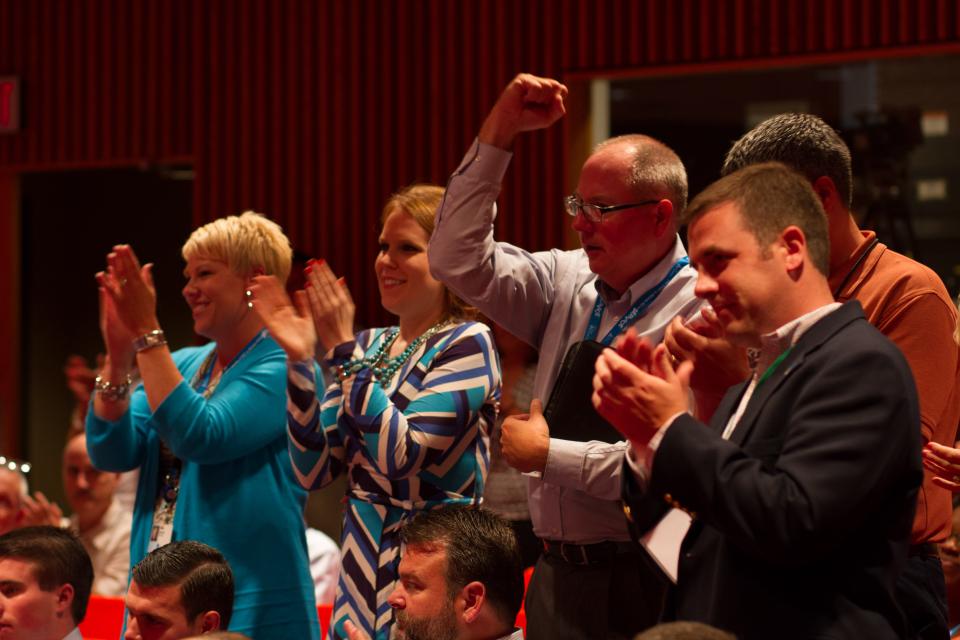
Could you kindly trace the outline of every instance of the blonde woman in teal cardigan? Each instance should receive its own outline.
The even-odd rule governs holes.
[[[195,332],[212,340],[207,346],[170,351],[158,324],[150,264],[141,268],[130,246],[118,246],[107,256],[107,269],[97,275],[101,300],[101,327],[108,355],[87,420],[88,443],[91,459],[98,468],[114,471],[141,468],[131,539],[131,564],[135,564],[152,549],[172,540],[196,539],[221,550],[235,573],[236,593],[231,629],[261,640],[316,639],[320,634],[309,572],[302,514],[306,494],[296,481],[287,456],[285,403],[286,381],[285,354],[265,332],[257,315],[249,307],[248,285],[255,275],[272,274],[285,281],[292,263],[289,242],[275,223],[250,212],[217,220],[196,230],[184,246],[186,284],[182,292],[192,312]],[[130,376],[136,364],[143,383],[130,390]]]

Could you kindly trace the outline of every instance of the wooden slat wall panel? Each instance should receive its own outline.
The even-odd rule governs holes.
[[[252,207],[280,220],[300,249],[328,259],[350,279],[366,323],[381,320],[372,270],[377,222],[383,201],[397,188],[414,181],[445,182],[503,86],[520,70],[561,77],[592,72],[623,74],[631,70],[715,62],[738,63],[781,56],[802,57],[901,47],[934,46],[959,42],[960,0],[187,0],[0,0],[0,72],[24,79],[23,132],[0,137],[0,170],[40,170],[193,159],[197,173],[194,214],[197,223]],[[497,225],[500,236],[534,249],[562,245],[565,224],[560,204],[563,193],[564,144],[561,126],[548,132],[526,136],[517,144],[517,161],[505,182]]]
[[[190,0],[151,2],[147,0],[85,0],[71,3],[61,0],[1,0],[0,5],[0,75],[16,75],[22,79],[22,129],[19,133],[0,136],[0,169],[20,171],[190,159],[193,152],[193,109],[195,104],[190,67],[193,24]]]
[[[198,55],[215,63],[202,66],[203,83],[217,88],[217,109],[203,109],[206,119],[196,127],[217,144],[198,144],[197,223],[245,208],[259,209],[280,220],[301,250],[328,259],[350,281],[365,323],[382,322],[373,274],[374,242],[382,202],[397,188],[414,181],[445,182],[502,87],[520,70],[555,76],[592,71],[613,72],[667,65],[837,53],[882,47],[958,41],[957,0],[530,0],[410,0],[380,1],[210,0],[206,5],[210,17],[241,13],[239,20],[207,19],[197,24],[211,32],[197,35]],[[525,137],[517,144],[517,161],[508,176],[500,201],[499,235],[530,248],[562,245],[565,220],[560,208],[564,170],[562,128]],[[248,42],[249,54],[236,51],[237,41]],[[238,119],[253,131],[236,129]]]

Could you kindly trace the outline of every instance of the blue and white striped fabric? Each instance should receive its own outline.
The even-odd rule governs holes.
[[[342,565],[329,637],[346,638],[342,623],[349,618],[375,640],[387,640],[394,617],[387,600],[396,582],[400,554],[399,529],[415,512],[450,503],[479,503],[489,465],[489,437],[500,395],[500,368],[491,333],[484,324],[469,322],[448,326],[429,339],[411,356],[385,390],[366,367],[342,383],[328,386],[321,405],[317,400],[315,370],[311,361],[288,365],[288,443],[293,468],[301,484],[308,489],[322,488],[346,470],[349,482],[341,543]],[[337,346],[324,364],[328,369],[375,352],[387,330],[375,329],[359,333],[354,341]]]

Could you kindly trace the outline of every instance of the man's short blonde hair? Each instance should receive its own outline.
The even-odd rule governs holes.
[[[221,218],[200,227],[193,232],[182,248],[182,254],[185,260],[200,256],[224,262],[237,274],[247,276],[261,268],[266,275],[274,275],[282,282],[286,282],[291,269],[292,259],[292,249],[289,241],[278,224],[256,212],[248,211],[240,215]]]

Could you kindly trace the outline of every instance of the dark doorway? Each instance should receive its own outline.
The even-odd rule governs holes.
[[[131,243],[143,262],[154,262],[160,321],[172,344],[183,345],[195,341],[190,316],[179,292],[183,281],[180,248],[188,236],[192,221],[192,172],[188,170],[127,168],[22,175],[21,184],[22,240],[22,403],[24,456],[32,463],[31,490],[39,490],[63,503],[60,473],[62,447],[74,400],[66,387],[63,366],[69,354],[80,354],[91,362],[103,349],[98,324],[98,304],[94,273],[104,268],[106,254],[114,244]]]

